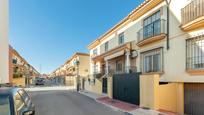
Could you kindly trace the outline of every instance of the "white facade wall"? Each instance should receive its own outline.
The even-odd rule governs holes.
[[[9,83],[9,53],[8,36],[8,27],[9,21],[8,23],[9,18],[8,5],[9,7],[8,0],[0,0],[0,83]]]
[[[163,47],[163,66],[164,72],[161,76],[161,81],[176,82],[204,82],[204,76],[202,75],[190,75],[190,74],[186,72],[186,39],[190,38],[191,36],[195,36],[204,33],[204,29],[193,31],[195,32],[183,32],[180,27],[181,23],[181,9],[188,4],[192,0],[182,0],[178,2],[177,0],[171,0],[170,7],[170,37],[170,48],[168,51],[166,48],[166,38],[158,42],[152,43],[154,44],[145,45],[145,46],[141,48],[137,47],[138,51],[141,52],[153,49],[160,47]],[[156,7],[150,10],[150,11],[134,21],[128,24],[117,32],[116,31],[117,35],[123,32],[124,32],[125,38],[125,42],[133,41],[137,41],[137,32],[141,29],[143,24],[142,24],[144,19],[160,9],[162,10],[161,19],[167,20],[167,7],[165,2],[163,2]],[[137,68],[138,66],[138,71],[141,71],[141,63],[140,54],[137,58],[136,63]],[[114,38],[116,34],[112,35],[97,46],[96,47],[100,48],[100,45]],[[93,72],[92,68],[93,64],[91,64],[91,72]],[[92,55],[93,50],[90,50],[90,54]],[[96,64],[100,65],[99,63]]]

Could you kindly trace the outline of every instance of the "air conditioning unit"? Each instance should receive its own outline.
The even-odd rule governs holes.
[[[131,58],[135,58],[138,57],[138,52],[139,51],[136,50],[132,51],[131,56]]]

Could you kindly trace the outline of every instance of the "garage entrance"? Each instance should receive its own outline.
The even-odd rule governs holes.
[[[190,115],[204,115],[204,108],[203,110],[204,104],[204,84],[190,83],[186,83],[184,86],[184,102],[185,114]]]
[[[139,102],[140,91],[139,84],[139,79],[140,73],[132,73],[130,74],[119,74],[113,75],[113,98],[119,100],[133,104],[137,105],[141,104]]]

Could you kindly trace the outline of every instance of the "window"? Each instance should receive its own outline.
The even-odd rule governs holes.
[[[10,115],[11,114],[10,109],[10,105],[9,96],[0,96],[0,114],[3,115]]]
[[[17,64],[17,59],[12,59],[13,63],[13,64]]]
[[[93,53],[94,56],[98,55],[97,50],[98,49],[94,49],[93,52]]]
[[[99,73],[98,70],[98,65],[94,65],[93,68],[93,73],[95,74]]]
[[[162,48],[158,48],[160,49],[154,49],[156,50],[149,51],[142,53],[141,54],[142,58],[142,62],[143,68],[142,66],[143,72],[144,73],[158,72],[162,72]]]
[[[30,99],[29,95],[23,90],[20,90],[19,93],[22,97],[26,104],[27,103],[28,103]],[[43,81],[43,80],[44,79],[40,80]]]
[[[119,45],[124,44],[124,33],[120,33],[122,34],[119,34],[118,39],[118,43]]]
[[[144,29],[143,34],[144,39],[147,38],[155,36],[161,33],[161,24],[160,15],[160,11],[159,11],[155,13],[149,17],[144,20],[144,24],[143,25]]]
[[[15,100],[15,108],[18,112],[24,105],[24,103],[20,95],[18,93],[16,94],[14,100],[15,98],[14,102]]]
[[[201,36],[197,36],[193,38],[187,40],[186,42],[187,58],[186,56],[187,60],[186,58],[187,69],[204,69],[204,35],[199,35]]]
[[[123,65],[121,60],[117,60],[119,61],[116,61],[116,73],[121,73],[123,70]]]
[[[106,42],[105,45],[105,51],[108,51],[109,47],[109,42]]]

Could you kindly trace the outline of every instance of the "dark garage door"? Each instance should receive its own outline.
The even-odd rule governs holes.
[[[204,115],[204,84],[188,83],[189,84],[185,84],[184,87],[184,99],[185,107],[184,105],[185,110],[185,114],[190,115]]]
[[[113,98],[119,100],[123,101],[137,105],[139,105],[139,95],[140,97],[139,91],[140,93],[139,88],[139,75],[141,74],[137,73],[134,73],[130,74],[123,74],[113,75]]]

